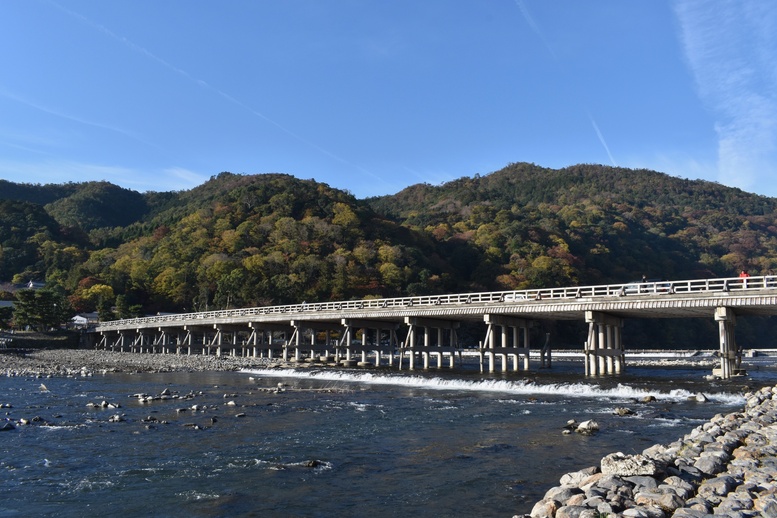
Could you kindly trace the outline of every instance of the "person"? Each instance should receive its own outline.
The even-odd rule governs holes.
[[[745,271],[744,268],[739,275],[740,278],[745,278],[750,277],[750,276],[746,269]]]

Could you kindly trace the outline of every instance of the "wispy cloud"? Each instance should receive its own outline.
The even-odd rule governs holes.
[[[681,39],[688,64],[694,76],[700,98],[710,109],[715,119],[715,128],[718,138],[718,178],[722,183],[750,190],[759,183],[772,182],[777,164],[777,39],[777,3],[757,0],[722,0],[712,3],[701,0],[676,0],[675,11],[679,23]]]
[[[173,167],[165,170],[164,173],[166,177],[171,177],[176,178],[183,182],[186,187],[193,187],[201,184],[208,180],[208,177],[185,168],[177,167]]]
[[[140,170],[131,168],[66,160],[51,159],[34,162],[27,161],[23,162],[7,160],[0,160],[0,178],[19,183],[28,183],[32,177],[36,183],[64,183],[74,181],[82,182],[89,181],[106,181],[139,191],[172,191],[192,188],[204,182],[207,177],[186,169],[174,167],[159,171]]]

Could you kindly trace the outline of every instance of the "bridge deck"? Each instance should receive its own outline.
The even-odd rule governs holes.
[[[623,318],[712,318],[717,307],[729,307],[738,315],[777,316],[777,277],[760,277],[674,281],[511,291],[487,292],[297,304],[153,316],[99,323],[92,331],[103,332],[133,329],[226,324],[246,325],[251,322],[288,323],[291,319],[338,323],[345,319],[400,321],[407,317],[419,317],[482,322],[485,314],[501,314],[533,319],[580,320],[590,311],[600,312]]]

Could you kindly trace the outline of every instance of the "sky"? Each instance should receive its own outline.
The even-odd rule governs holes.
[[[115,0],[7,0],[0,2],[0,148],[0,179],[39,184],[103,180],[141,192],[189,190],[223,171],[242,174],[285,173],[326,183],[361,198],[395,193],[418,182],[436,185],[462,177],[488,174],[516,161],[557,168],[583,163],[656,170],[680,178],[708,180],[777,198],[777,2],[762,0],[326,0]]]

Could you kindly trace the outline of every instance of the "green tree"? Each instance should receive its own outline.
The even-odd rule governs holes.
[[[23,328],[29,328],[39,331],[44,331],[61,326],[70,318],[72,312],[65,298],[54,291],[46,289],[36,290],[25,289],[17,292],[13,315],[15,326]]]
[[[10,327],[10,323],[13,316],[13,306],[0,306],[0,328],[6,328]]]

